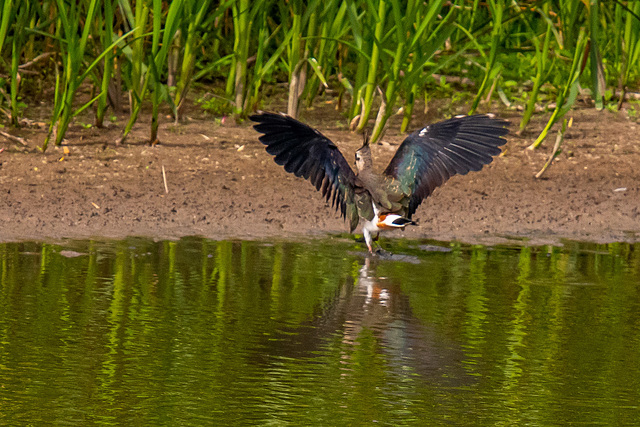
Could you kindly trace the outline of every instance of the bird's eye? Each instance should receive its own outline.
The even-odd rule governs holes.
[[[359,161],[360,160],[360,156],[356,154],[355,157],[356,161]]]

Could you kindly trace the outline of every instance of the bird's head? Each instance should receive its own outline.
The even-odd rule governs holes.
[[[364,139],[363,146],[356,151],[355,156],[355,163],[357,171],[360,172],[366,169],[371,169],[373,165],[372,164],[372,159],[371,152],[369,144],[369,136],[366,130],[364,134]]]

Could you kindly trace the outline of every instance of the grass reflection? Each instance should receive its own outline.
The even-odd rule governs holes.
[[[562,247],[484,247],[455,244],[434,252],[418,242],[403,242],[404,262],[367,257],[348,242],[332,240],[307,243],[222,241],[189,238],[167,243],[133,239],[118,242],[0,243],[0,423],[48,424],[63,420],[70,424],[183,424],[231,423],[358,424],[375,422],[437,424],[446,420],[455,424],[563,424],[573,422],[623,423],[635,421],[640,399],[640,279],[639,246],[621,243],[608,245],[567,243]]]

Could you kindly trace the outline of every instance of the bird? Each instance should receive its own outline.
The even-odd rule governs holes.
[[[385,170],[380,174],[374,171],[369,138],[365,136],[363,144],[355,153],[355,173],[337,145],[317,130],[285,114],[266,112],[258,112],[248,118],[255,123],[253,127],[260,135],[258,139],[277,164],[283,166],[286,172],[310,181],[322,195],[340,214],[349,224],[351,234],[361,221],[364,239],[370,254],[382,252],[378,240],[381,230],[403,229],[409,225],[418,225],[411,218],[420,205],[434,190],[456,174],[465,175],[472,171],[479,171],[501,153],[501,146],[506,144],[509,122],[491,114],[458,116],[425,126],[407,136],[397,150]],[[378,247],[374,253],[374,241]]]

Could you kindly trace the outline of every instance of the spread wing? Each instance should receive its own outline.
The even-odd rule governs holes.
[[[295,175],[309,180],[321,192],[323,197],[339,210],[343,218],[349,220],[351,227],[351,232],[358,225],[359,218],[355,202],[356,176],[346,160],[335,144],[316,130],[288,116],[271,113],[262,113],[248,117],[255,122],[254,129],[263,134],[258,138],[266,147],[266,151],[273,156],[276,163],[283,166],[286,171]]]
[[[452,176],[456,174],[464,175],[471,171],[479,171],[483,166],[492,162],[494,156],[501,152],[500,147],[507,141],[501,137],[508,133],[508,121],[493,118],[488,115],[475,115],[471,116],[459,116],[448,120],[433,124],[413,133],[406,138],[383,173],[400,181],[403,186],[407,186],[411,193],[406,216],[410,218],[422,201],[432,193],[435,188],[443,184]]]

